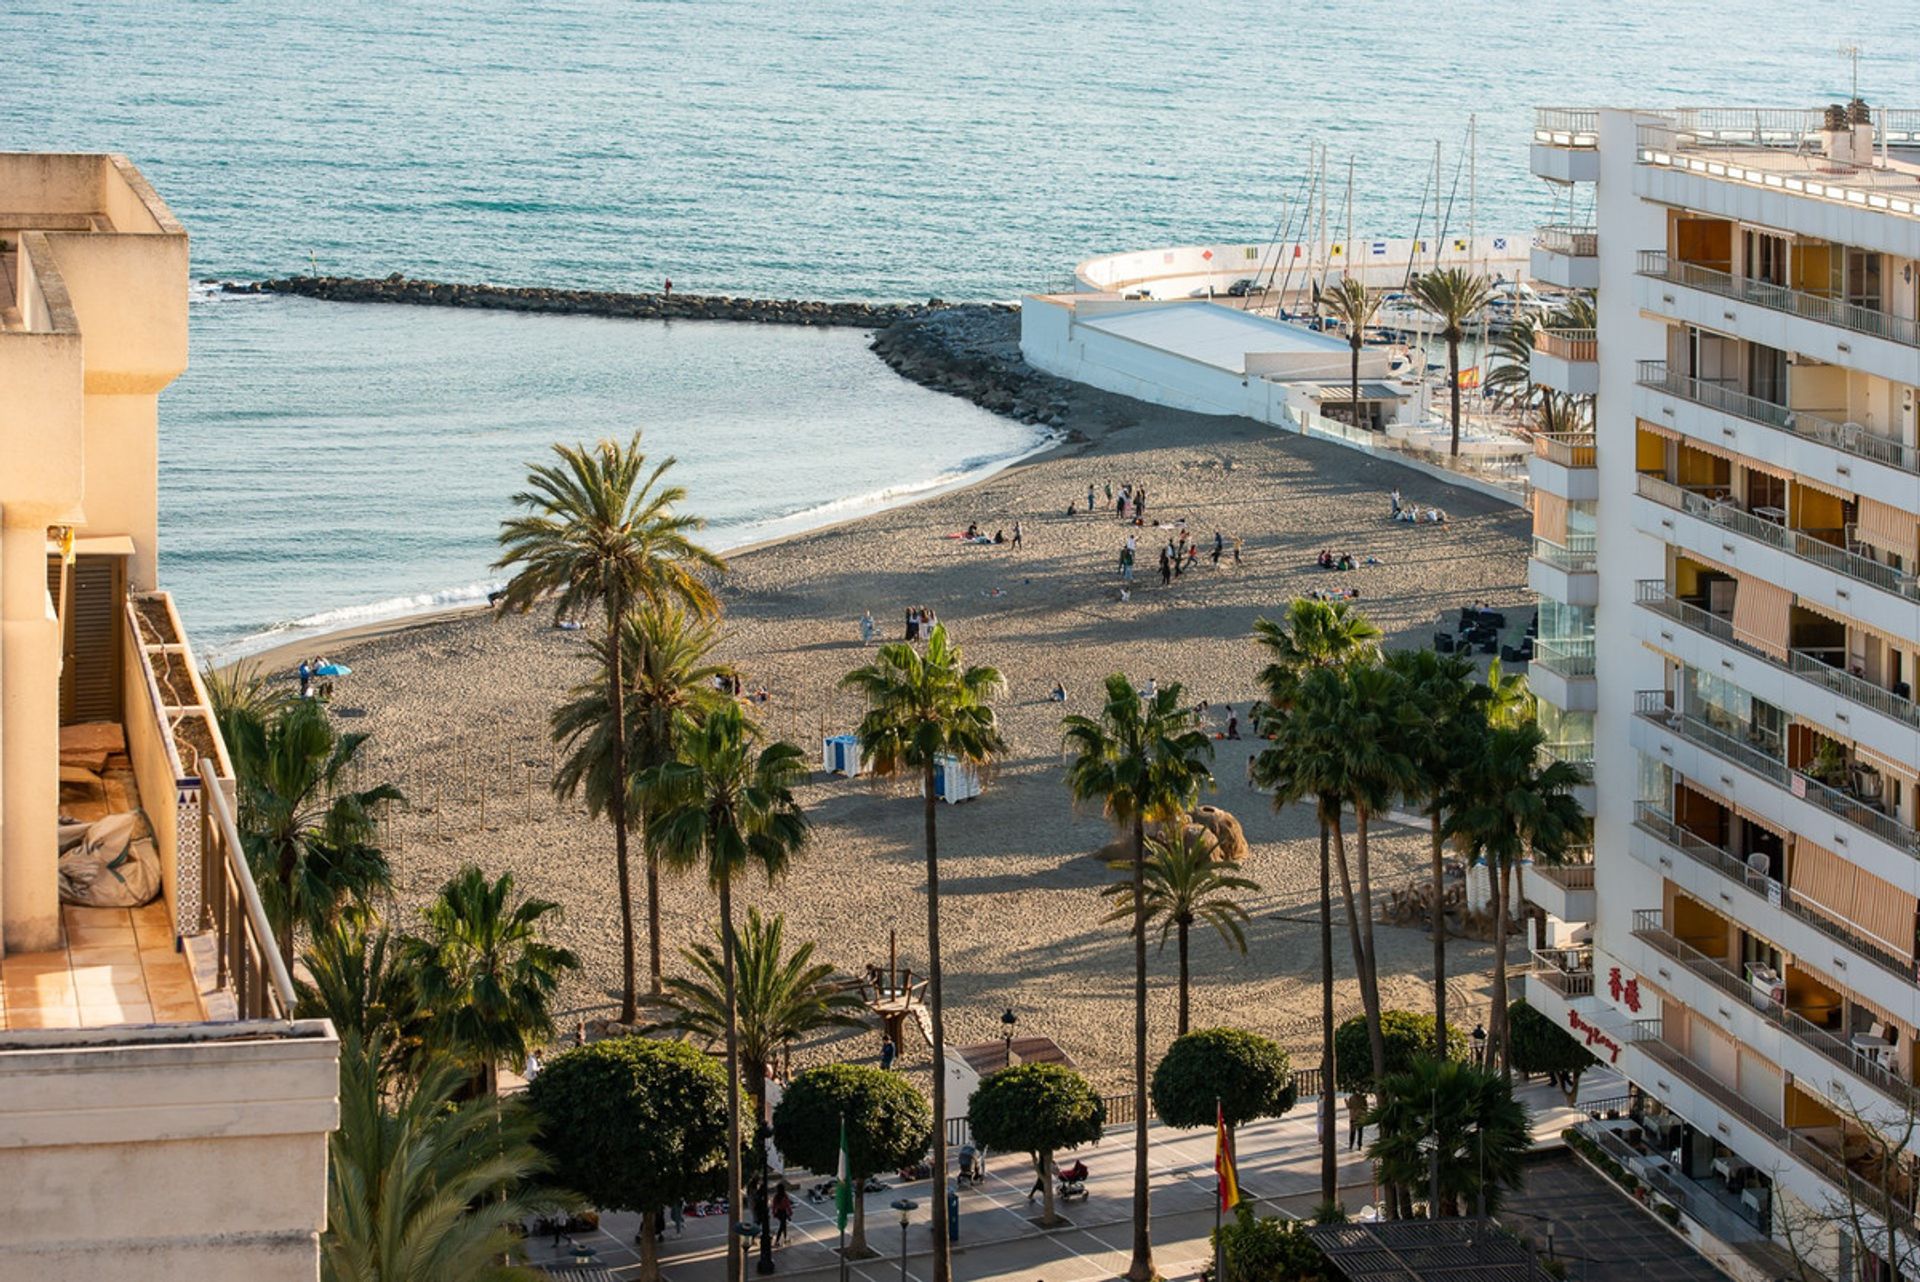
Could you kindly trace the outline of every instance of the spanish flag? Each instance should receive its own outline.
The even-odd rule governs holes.
[[[1461,370],[1459,374],[1459,387],[1464,390],[1479,388],[1481,381],[1481,368],[1476,365]]]
[[[1215,1164],[1220,1210],[1230,1210],[1237,1206],[1241,1199],[1230,1138],[1220,1103],[1216,1100],[1216,1153]]]

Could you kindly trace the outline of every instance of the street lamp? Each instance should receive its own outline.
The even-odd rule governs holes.
[[[775,1273],[776,1269],[772,1249],[772,1232],[769,1206],[770,1160],[767,1146],[773,1134],[772,1127],[762,1120],[756,1128],[754,1137],[759,1156],[760,1176],[755,1202],[755,1213],[759,1221],[759,1256],[755,1271],[763,1275]]]
[[[901,1253],[900,1260],[901,1282],[909,1282],[907,1271],[907,1234],[912,1212],[917,1209],[917,1203],[910,1199],[901,1198],[891,1203],[892,1208],[898,1212],[901,1231]]]
[[[1004,1066],[1011,1067],[1011,1043],[1018,1017],[1010,1006],[1004,1012],[1000,1019],[1003,1026]]]
[[[1487,1047],[1488,1035],[1483,1025],[1477,1023],[1471,1034],[1475,1066],[1485,1068],[1485,1055]]]

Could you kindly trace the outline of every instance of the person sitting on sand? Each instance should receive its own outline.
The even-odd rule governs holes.
[[[1157,682],[1154,677],[1150,676],[1140,691],[1141,697],[1148,700],[1156,699],[1158,691]]]
[[[975,539],[979,534],[979,528],[977,524],[971,521],[965,532],[964,538],[968,540]]]
[[[1056,680],[1048,696],[1051,702],[1064,703],[1067,697],[1066,690],[1062,682]]]
[[[1329,569],[1333,568],[1334,560],[1331,552],[1326,549],[1322,549],[1318,556],[1318,564],[1321,569]]]
[[[1003,528],[995,530],[992,541],[994,545],[1003,545],[1006,541],[1006,536]]]

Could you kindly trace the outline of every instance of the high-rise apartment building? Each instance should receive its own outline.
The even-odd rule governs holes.
[[[1556,184],[1572,217],[1537,238],[1534,271],[1550,283],[1598,290],[1594,330],[1544,332],[1535,343],[1534,377],[1550,389],[1595,395],[1592,435],[1542,439],[1533,462],[1536,537],[1528,578],[1543,600],[1534,686],[1562,753],[1589,751],[1593,767],[1594,864],[1529,879],[1529,898],[1559,917],[1559,941],[1592,939],[1537,954],[1526,996],[1632,1080],[1635,1095],[1593,1125],[1611,1151],[1685,1212],[1698,1242],[1762,1276],[1784,1248],[1840,1279],[1920,1276],[1920,1073],[1915,901],[1920,887],[1920,321],[1920,112],[1875,111],[1858,102],[1821,110],[1540,111],[1530,154],[1533,173]]]
[[[157,397],[186,367],[188,251],[186,234],[138,171],[121,156],[0,154],[0,1278],[131,1278],[188,1281],[316,1278],[326,1203],[326,1139],[338,1118],[338,1045],[329,1023],[292,1018],[293,994],[234,829],[233,772],[174,602],[157,587]]]

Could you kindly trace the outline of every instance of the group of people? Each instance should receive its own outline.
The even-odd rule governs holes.
[[[1323,549],[1318,554],[1317,563],[1323,570],[1351,571],[1361,566],[1376,566],[1381,564],[1380,558],[1369,553],[1363,558],[1357,558],[1349,552],[1343,551],[1337,554],[1327,549]]]
[[[1402,523],[1427,524],[1445,524],[1448,519],[1447,514],[1442,510],[1432,507],[1423,510],[1418,502],[1406,503],[1399,490],[1396,488],[1390,492],[1391,520]]]
[[[1168,585],[1188,568],[1196,564],[1201,554],[1201,545],[1189,536],[1182,522],[1159,550],[1158,571],[1163,586]],[[1119,553],[1118,569],[1123,585],[1132,582],[1138,553],[1136,536],[1129,533]],[[1208,559],[1217,567],[1228,550],[1222,533],[1215,530]],[[1232,561],[1237,565],[1241,561],[1240,542],[1237,538],[1231,548]],[[1128,590],[1122,586],[1122,599],[1128,599]]]
[[[757,686],[749,695],[742,675],[736,670],[719,672],[713,679],[715,685],[723,693],[740,702],[765,703],[770,701],[772,694],[763,686]]]
[[[911,642],[930,634],[938,622],[935,611],[930,607],[925,606],[907,607],[905,614],[905,625],[904,640]]]
[[[961,539],[966,542],[980,544],[1005,545],[1009,544],[1016,549],[1023,546],[1023,528],[1021,522],[1016,520],[1013,525],[1010,539],[1004,527],[997,528],[991,536],[987,536],[977,522],[970,523]]]
[[[1142,524],[1147,505],[1147,491],[1143,484],[1124,483],[1117,496],[1110,481],[1103,485],[1105,502],[1112,504],[1115,512],[1123,520],[1131,520],[1135,525]],[[1085,512],[1092,515],[1101,504],[1095,486],[1089,483],[1085,498]],[[1078,497],[1070,500],[1067,515],[1072,516],[1080,513]]]
[[[317,697],[323,701],[330,701],[334,691],[332,671],[334,665],[323,656],[316,656],[310,659],[303,659],[298,668],[299,697],[303,699]],[[329,670],[323,675],[323,668]]]

